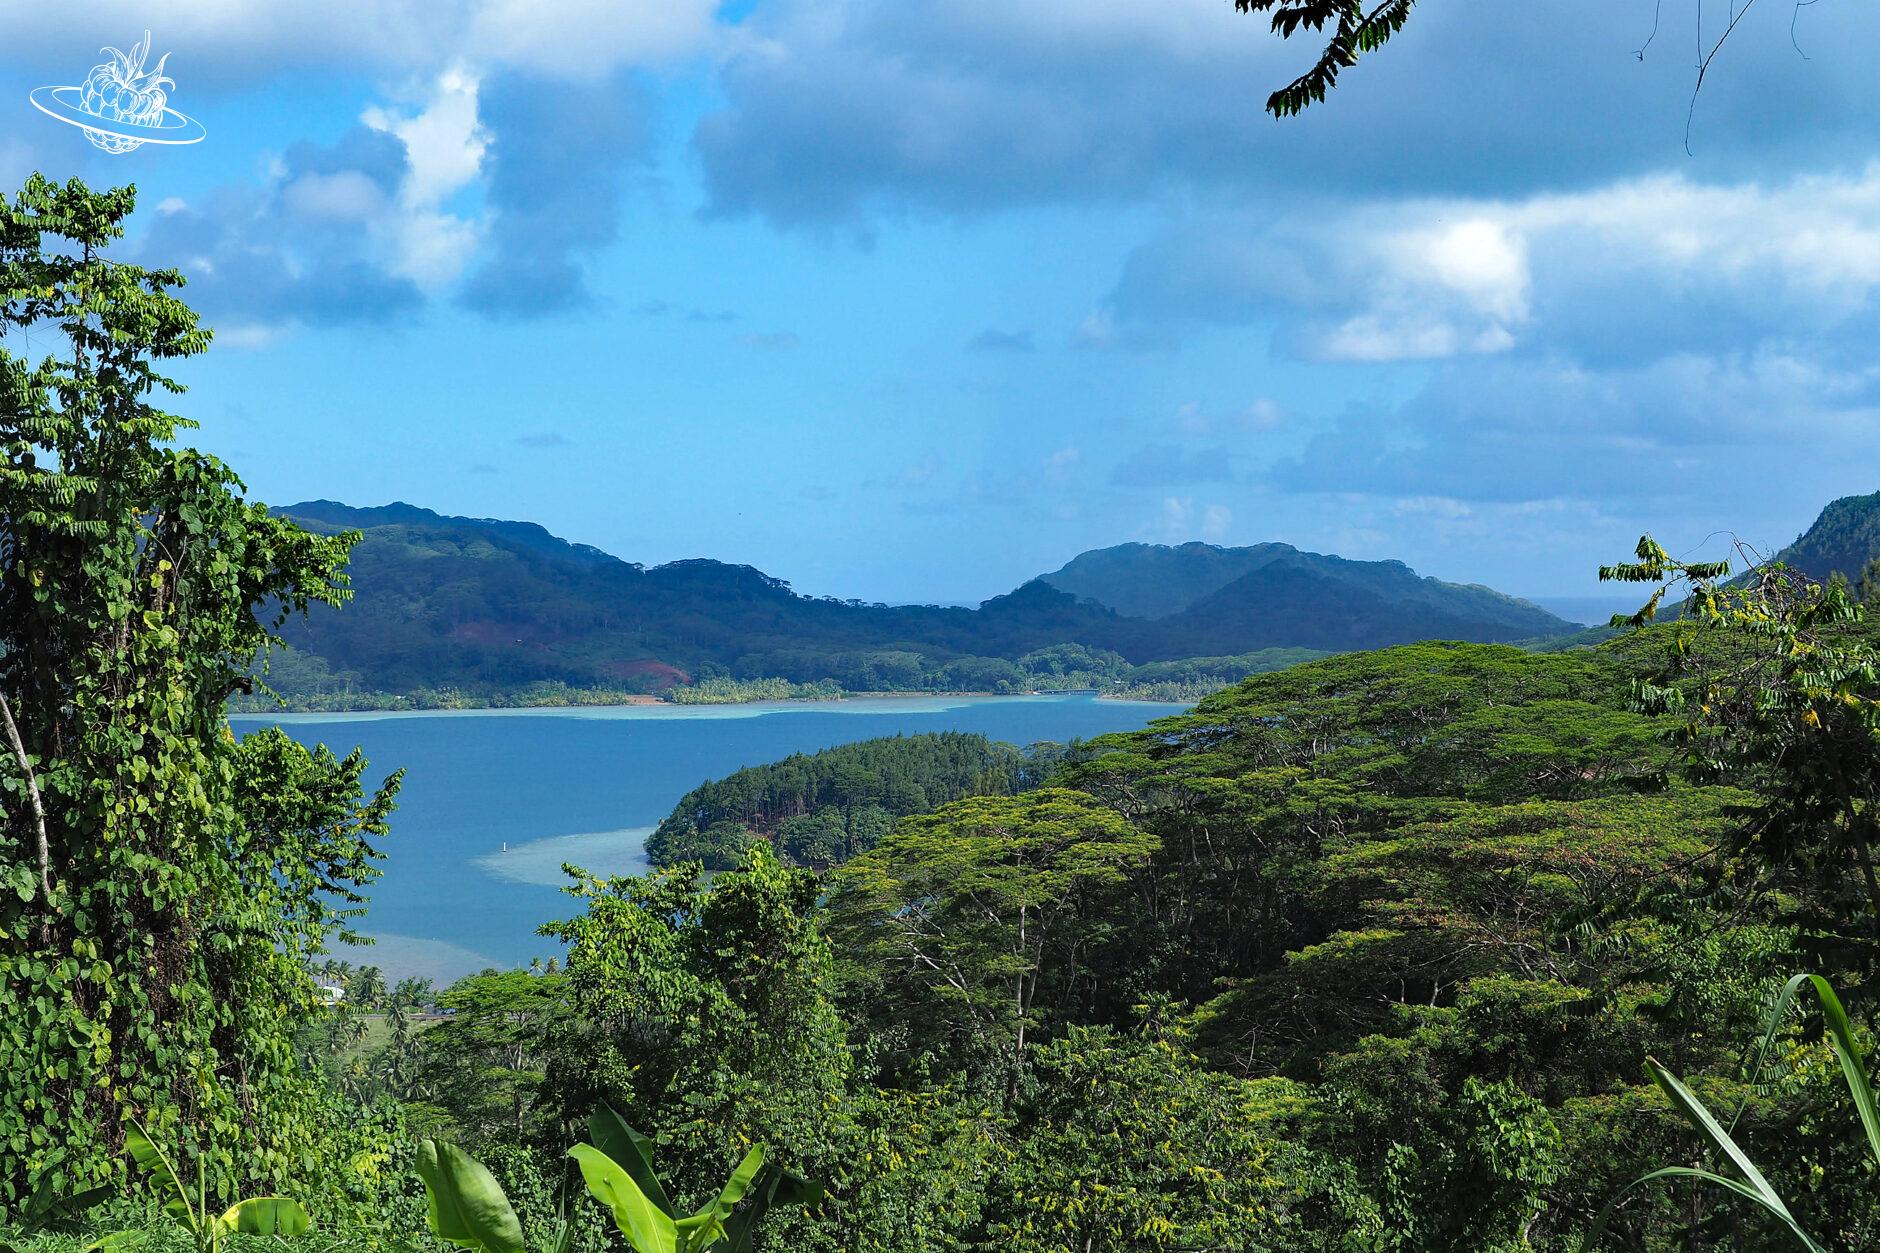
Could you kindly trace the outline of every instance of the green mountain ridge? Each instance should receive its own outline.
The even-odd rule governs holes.
[[[786,582],[751,567],[695,558],[646,567],[558,538],[533,523],[445,516],[402,502],[367,509],[318,499],[276,510],[320,531],[361,530],[352,561],[353,601],[339,612],[321,608],[287,631],[297,652],[277,660],[269,684],[288,695],[442,691],[491,696],[535,685],[656,693],[704,678],[782,678],[800,683],[835,682],[850,690],[1002,690],[1075,683],[1119,668],[1285,649],[1327,651],[1377,647],[1429,638],[1501,642],[1567,633],[1573,626],[1535,606],[1489,590],[1422,578],[1400,562],[1356,562],[1273,544],[1241,549],[1128,545],[1083,554],[1065,567],[971,608],[880,604],[798,595]]]
[[[1839,498],[1828,504],[1804,533],[1773,558],[1793,567],[1813,578],[1824,581],[1836,573],[1844,574],[1850,582],[1857,583],[1868,564],[1880,555],[1880,493]]]
[[[1498,622],[1533,636],[1557,630],[1561,619],[1541,607],[1478,584],[1457,584],[1420,576],[1399,560],[1362,561],[1301,550],[1282,542],[1230,548],[1193,541],[1180,545],[1124,544],[1084,553],[1040,581],[1130,617],[1167,621],[1191,610],[1205,616],[1210,605],[1232,606],[1270,585],[1258,576],[1277,567],[1302,570],[1340,584],[1381,594],[1403,604],[1422,605],[1435,615],[1455,617],[1466,630],[1472,619]]]

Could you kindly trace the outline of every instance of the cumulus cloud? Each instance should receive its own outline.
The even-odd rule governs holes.
[[[1320,360],[1371,362],[1491,355],[1538,344],[1607,360],[1772,334],[1813,334],[1864,316],[1880,283],[1880,164],[1856,172],[1818,175],[1780,183],[1703,183],[1681,175],[1657,175],[1584,190],[1507,200],[1426,200],[1335,208],[1272,222],[1234,215],[1183,221],[1131,253],[1100,317],[1115,335],[1206,324],[1270,324],[1283,348]]]
[[[1845,466],[1871,464],[1871,432],[1880,416],[1880,369],[1834,369],[1790,352],[1771,349],[1748,356],[1675,356],[1631,368],[1592,369],[1562,361],[1459,362],[1440,371],[1426,388],[1401,405],[1353,409],[1309,439],[1298,454],[1271,462],[1265,477],[1284,490],[1408,500],[1525,505],[1565,501],[1604,506],[1656,507],[1675,500],[1729,500],[1732,507],[1755,514],[1775,495],[1812,500]],[[1791,442],[1809,455],[1784,462],[1766,451]]]
[[[383,321],[420,312],[432,298],[448,295],[487,317],[530,317],[585,307],[596,301],[583,273],[586,260],[619,237],[625,170],[646,155],[644,94],[625,77],[598,84],[554,84],[505,72],[484,77],[454,66],[412,89],[398,102],[365,108],[361,123],[329,145],[300,140],[272,160],[261,182],[226,185],[191,203],[165,202],[143,242],[146,255],[176,260],[193,279],[192,296],[224,330],[223,341],[258,346],[297,326]],[[471,191],[479,212],[462,207]]]
[[[713,37],[716,0],[560,0],[549,6],[534,0],[483,0],[468,27],[467,46],[472,54],[540,75],[590,81],[602,80],[622,65],[662,60],[704,48]]]
[[[478,118],[478,77],[460,66],[444,70],[427,87],[413,107],[370,106],[361,118],[368,127],[396,136],[405,148],[407,172],[398,192],[398,217],[391,227],[398,238],[395,269],[429,291],[440,288],[459,276],[481,238],[481,225],[445,210],[442,206],[479,176],[489,137]]]
[[[621,226],[623,186],[628,167],[647,158],[649,105],[642,91],[627,77],[592,84],[556,85],[512,72],[487,78],[480,90],[482,122],[489,132],[485,196],[490,209],[487,249],[459,295],[465,305],[489,317],[530,317],[587,307],[597,300],[585,281],[581,261],[616,240]]]
[[[11,73],[75,76],[94,60],[100,37],[125,42],[150,28],[178,83],[171,98],[214,123],[216,102],[282,80],[300,90],[337,70],[378,82],[354,132],[331,145],[299,143],[266,164],[263,178],[193,194],[189,205],[173,205],[152,233],[152,255],[182,255],[198,284],[193,293],[224,328],[223,342],[266,343],[295,326],[385,321],[448,293],[487,316],[535,316],[591,305],[584,263],[618,237],[624,170],[647,154],[646,95],[635,75],[705,49],[716,37],[714,0],[579,0],[547,7],[510,0],[344,0],[320,6],[259,6],[234,0],[93,0],[79,19],[72,6],[7,6],[0,14],[0,45],[33,53]],[[38,163],[26,144],[0,139],[0,173]]]
[[[1187,402],[1178,407],[1171,427],[1181,437],[1201,437],[1274,431],[1287,421],[1286,412],[1278,402],[1269,397],[1261,397],[1238,409],[1218,411],[1196,402]]]
[[[394,136],[357,126],[330,145],[299,141],[278,158],[263,185],[222,188],[197,205],[177,203],[153,218],[140,246],[143,254],[179,266],[191,279],[190,297],[223,332],[222,343],[255,348],[291,326],[385,321],[417,310],[424,300],[418,286],[395,268],[396,240],[383,230],[408,169],[402,144]]]
[[[90,0],[80,8],[69,5],[10,5],[0,8],[0,47],[38,49],[44,57],[74,58],[81,69],[104,32],[131,39],[146,28],[156,33],[158,50],[175,50],[171,65],[185,91],[239,90],[282,73],[316,73],[331,66],[430,76],[448,65],[506,66],[541,76],[594,81],[626,66],[662,62],[706,49],[715,37],[713,0],[560,0],[551,6],[518,0],[339,0],[319,5],[257,4],[249,0]]]

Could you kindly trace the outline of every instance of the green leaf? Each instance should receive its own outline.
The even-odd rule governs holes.
[[[503,1190],[485,1166],[453,1144],[426,1139],[420,1143],[416,1167],[427,1188],[427,1224],[434,1235],[457,1246],[486,1253],[525,1253],[521,1226]]]
[[[295,1236],[305,1234],[311,1226],[310,1219],[300,1204],[291,1198],[275,1196],[264,1196],[244,1200],[231,1207],[217,1219],[217,1226],[223,1233],[236,1232],[244,1234]]]
[[[612,1107],[603,1103],[595,1108],[589,1116],[591,1144],[629,1174],[644,1194],[668,1216],[676,1216],[675,1209],[654,1171],[651,1154],[652,1141],[627,1123]]]
[[[679,1253],[678,1229],[673,1219],[648,1197],[631,1175],[620,1165],[593,1145],[579,1144],[570,1149],[570,1155],[576,1159],[589,1192],[612,1212],[621,1231],[639,1253]]]
[[[164,1205],[164,1210],[185,1223],[191,1231],[200,1231],[201,1219],[191,1204],[189,1196],[170,1160],[154,1142],[136,1119],[126,1118],[125,1147],[139,1168],[156,1176],[160,1184],[166,1183],[173,1195]]]
[[[137,1231],[118,1231],[103,1235],[85,1246],[85,1253],[124,1253],[142,1245],[145,1239],[145,1233]]]

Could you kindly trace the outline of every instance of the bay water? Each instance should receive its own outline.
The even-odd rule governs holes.
[[[340,754],[362,746],[373,784],[398,767],[407,771],[385,850],[384,875],[371,887],[368,914],[356,927],[376,940],[370,947],[336,946],[334,957],[384,969],[389,979],[415,974],[441,982],[489,966],[506,967],[556,955],[559,944],[535,933],[542,922],[569,916],[579,905],[564,893],[563,862],[600,874],[635,874],[647,868],[642,846],[647,834],[693,786],[744,767],[873,737],[951,730],[975,732],[1009,743],[1060,742],[1138,728],[1185,706],[1073,696],[1024,697],[893,697],[712,706],[616,706],[595,708],[241,716],[232,720],[239,735],[272,723],[306,744],[324,743]]]

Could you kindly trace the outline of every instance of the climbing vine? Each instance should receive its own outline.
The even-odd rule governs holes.
[[[63,1190],[115,1174],[127,1118],[185,1145],[184,1173],[204,1176],[211,1195],[292,1179],[320,1133],[325,1094],[296,1068],[291,1032],[315,1004],[306,962],[353,910],[370,879],[398,778],[367,795],[363,759],[310,751],[279,734],[236,740],[224,710],[287,615],[347,597],[344,567],[352,537],[314,535],[245,500],[242,483],[219,460],[174,443],[193,424],[158,403],[183,389],[163,373],[166,363],[205,351],[210,335],[175,292],[183,277],[108,258],[136,201],[133,187],[99,192],[34,176],[15,197],[0,196],[0,811],[0,1208],[43,1180]]]

